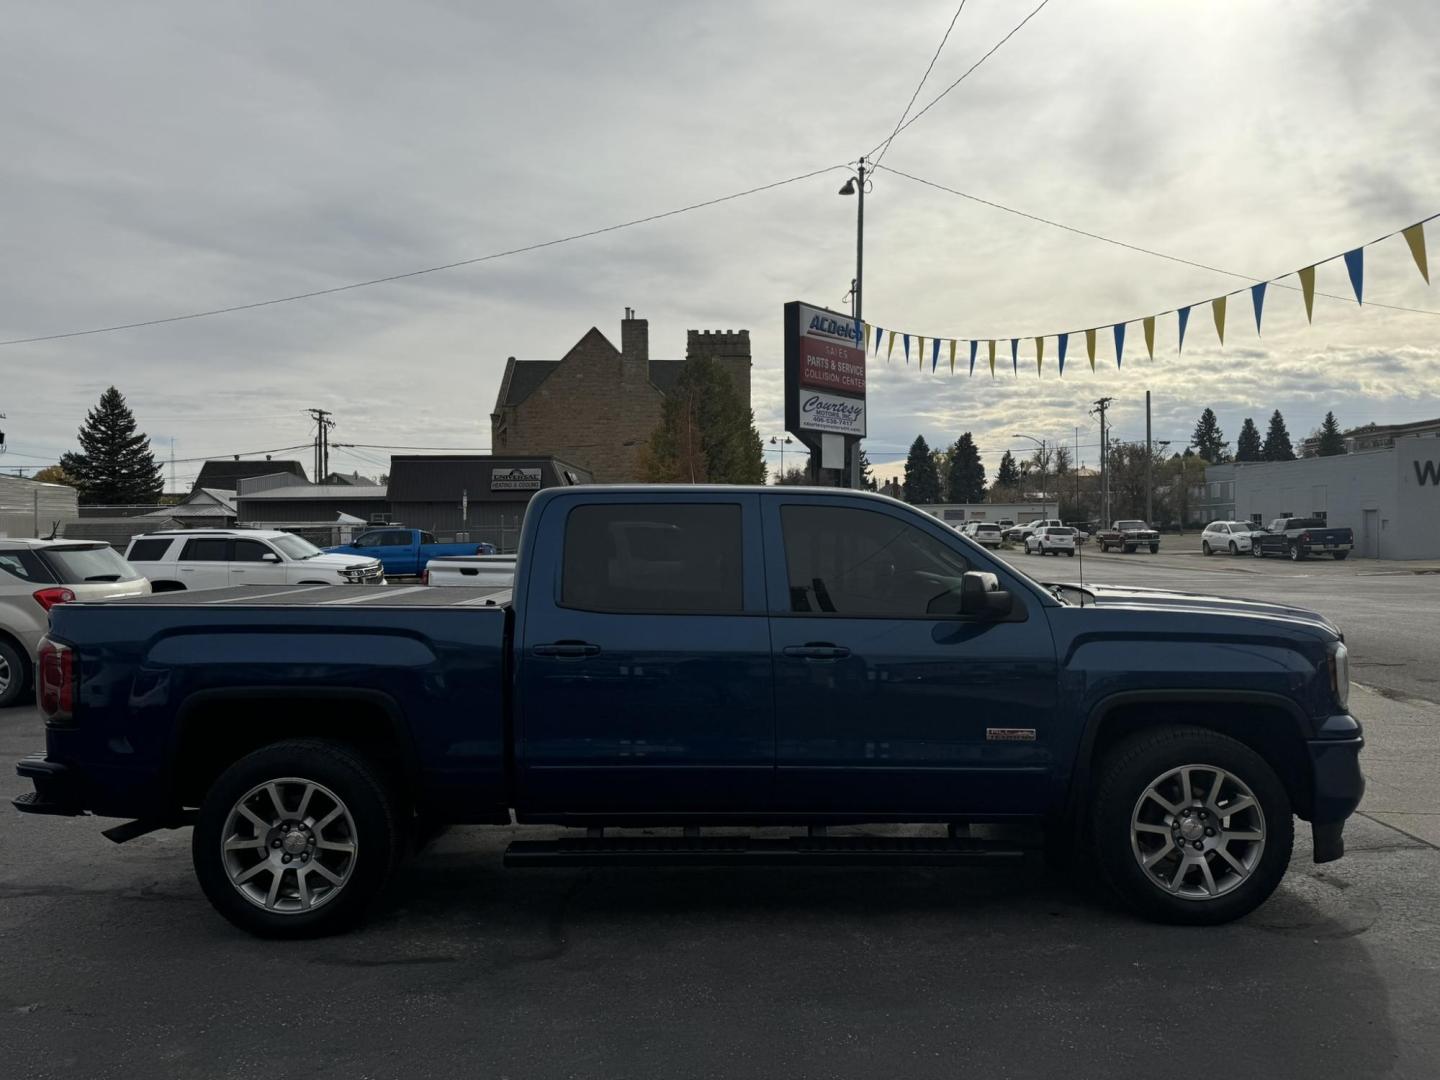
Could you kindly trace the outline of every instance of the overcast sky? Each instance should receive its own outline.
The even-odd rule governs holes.
[[[0,46],[0,238],[0,339],[30,337],[257,301],[473,257],[625,221],[857,158],[891,132],[954,12],[954,3],[346,3],[280,5],[55,3],[12,8]],[[1258,278],[1283,274],[1440,211],[1440,4],[1429,0],[1054,0],[987,63],[895,140],[884,163],[923,178],[1107,236]],[[74,445],[74,431],[107,384],[119,386],[162,453],[187,458],[307,443],[306,406],[333,410],[336,442],[484,448],[504,358],[557,359],[594,324],[616,342],[625,305],[649,318],[652,356],[681,357],[687,328],[751,330],[756,421],[765,437],[781,430],[781,304],[796,298],[841,309],[854,267],[854,200],[837,197],[840,171],[660,222],[403,282],[213,318],[0,349],[0,406],[10,447],[0,466],[43,464]],[[1232,298],[1223,349],[1206,307],[1193,312],[1183,357],[1175,356],[1175,316],[1161,319],[1153,364],[1134,324],[1119,372],[1106,329],[1093,375],[1077,335],[1058,379],[1051,338],[1041,380],[1027,339],[1016,379],[1002,343],[1000,377],[932,375],[882,357],[870,366],[870,458],[897,465],[916,433],[940,445],[971,429],[991,471],[1016,432],[1081,443],[1080,457],[1095,460],[1090,401],[1110,394],[1117,437],[1143,438],[1143,392],[1154,391],[1156,436],[1183,444],[1203,406],[1215,407],[1227,437],[1280,407],[1297,441],[1331,408],[1344,426],[1440,416],[1440,317],[1318,298],[1309,328],[1299,294],[1271,287],[1258,339],[1247,295]],[[1246,282],[1121,249],[995,210],[881,171],[866,204],[865,314],[873,323],[928,335],[1027,338],[1200,303]],[[959,76],[1034,6],[1034,0],[968,0],[916,108]],[[1366,252],[1366,300],[1440,312],[1398,236]],[[378,473],[385,451],[336,452],[334,465]],[[1348,296],[1344,265],[1320,267],[1319,290]],[[1440,277],[1440,221],[1428,233]]]

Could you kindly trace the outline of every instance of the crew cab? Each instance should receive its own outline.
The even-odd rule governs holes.
[[[1255,558],[1273,554],[1287,556],[1293,561],[1300,561],[1313,554],[1329,554],[1336,560],[1345,560],[1353,549],[1353,531],[1349,528],[1329,527],[1324,520],[1317,518],[1290,518],[1275,518],[1265,530],[1253,533],[1251,539],[1251,551]]]
[[[259,935],[300,938],[351,926],[371,908],[413,837],[435,823],[537,823],[583,830],[561,838],[513,840],[506,866],[997,864],[1027,856],[1004,831],[972,835],[975,824],[1026,825],[1097,872],[1133,910],[1153,920],[1218,924],[1252,910],[1275,890],[1290,860],[1295,816],[1311,823],[1317,862],[1342,856],[1344,821],[1362,798],[1361,725],[1348,713],[1348,659],[1342,635],[1320,615],[1293,607],[1170,593],[1041,584],[920,510],[874,493],[788,487],[616,487],[545,488],[528,504],[512,589],[232,589],[56,607],[39,669],[47,748],[18,766],[35,787],[14,802],[25,813],[123,817],[106,835],[119,842],[155,829],[193,824],[192,861],[206,897],[233,924]],[[887,825],[882,835],[833,835],[831,826]],[[737,835],[734,826],[788,828],[787,835]]]
[[[324,549],[328,553],[355,556],[372,557],[379,560],[387,576],[416,576],[423,572],[427,563],[435,559],[458,556],[491,555],[497,553],[494,545],[484,542],[438,543],[434,534],[417,529],[388,526],[366,531],[355,537],[350,544]]]
[[[126,558],[146,575],[154,592],[216,589],[237,585],[273,585],[383,584],[385,575],[378,559],[325,553],[304,538],[280,531],[255,529],[193,529],[159,532],[133,537],[126,550]]]
[[[1101,552],[1108,552],[1112,547],[1120,549],[1127,553],[1133,553],[1142,547],[1147,547],[1152,554],[1159,552],[1160,542],[1160,534],[1145,522],[1137,519],[1124,519],[1113,522],[1108,529],[1103,528],[1093,533],[1093,538],[1099,545]]]

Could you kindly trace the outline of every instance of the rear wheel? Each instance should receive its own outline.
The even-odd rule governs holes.
[[[1295,562],[1302,561],[1305,557],[1302,548],[1297,544],[1290,544],[1288,551],[1290,559]]]
[[[1264,553],[1262,548],[1257,541],[1252,540],[1251,547],[1251,555],[1256,558],[1263,558]]]
[[[1067,557],[1074,557],[1075,551],[1072,549],[1066,551]]]
[[[1244,744],[1209,729],[1175,726],[1141,732],[1119,743],[1103,760],[1091,812],[1092,839],[1103,877],[1129,907],[1146,918],[1165,922],[1204,925],[1226,922],[1247,914],[1273,894],[1288,866],[1294,837],[1291,808],[1285,788],[1267,761]]]
[[[7,641],[0,639],[0,708],[10,706],[19,702],[24,694],[28,680],[28,665],[26,659],[18,649]]]
[[[1210,556],[1212,553],[1212,549],[1207,541],[1202,540],[1202,555],[1206,557]]]
[[[193,833],[192,859],[201,887],[216,910],[236,926],[260,937],[285,938],[317,937],[344,930],[359,922],[378,898],[401,853],[405,841],[389,782],[377,767],[346,744],[306,738],[275,743],[246,756],[221,774],[204,798]]]

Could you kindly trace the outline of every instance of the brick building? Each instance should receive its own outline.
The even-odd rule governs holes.
[[[638,481],[639,455],[659,423],[665,393],[676,385],[687,361],[703,357],[714,359],[728,371],[743,399],[749,405],[751,353],[748,331],[688,331],[685,360],[650,359],[647,320],[636,318],[632,309],[625,309],[619,350],[596,328],[591,328],[561,360],[524,361],[508,358],[491,419],[494,454],[554,456],[583,467],[600,483]]]

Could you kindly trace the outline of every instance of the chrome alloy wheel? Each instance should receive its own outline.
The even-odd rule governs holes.
[[[357,847],[356,829],[350,812],[341,799],[323,785],[301,778],[285,777],[258,785],[236,802],[229,813],[221,838],[223,864],[232,886],[254,905],[280,915],[306,913],[324,904],[340,894],[354,869]]]
[[[1243,884],[1258,867],[1265,845],[1265,818],[1258,800],[1246,784],[1233,774],[1212,765],[1190,764],[1167,771],[1150,783],[1136,802],[1131,817],[1131,847],[1138,864],[1154,885],[1170,894],[1189,900],[1210,900],[1226,894]]]

